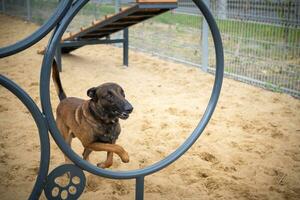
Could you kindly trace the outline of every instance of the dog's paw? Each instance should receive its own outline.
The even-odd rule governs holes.
[[[100,163],[99,164],[98,162],[97,167],[105,169],[106,168],[110,168],[108,167],[112,166],[112,163],[102,162]]]
[[[122,160],[122,162],[127,163],[129,162],[129,156],[127,152],[125,152],[121,158]]]

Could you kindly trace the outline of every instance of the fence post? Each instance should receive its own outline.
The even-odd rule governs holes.
[[[30,21],[31,21],[32,17],[31,8],[31,2],[30,1],[32,0],[28,0],[26,1],[27,13],[27,20]]]
[[[115,13],[118,13],[120,8],[120,0],[115,0]]]
[[[120,10],[120,0],[115,0],[115,13],[118,13]],[[117,38],[121,37],[121,34],[120,33],[116,33],[115,35]]]
[[[208,25],[206,21],[203,16],[202,29],[202,64],[201,66],[203,71],[207,72],[208,70],[209,53],[208,38],[209,30]],[[204,2],[207,6],[209,9],[210,4],[210,0],[204,0]]]
[[[2,13],[5,13],[5,0],[2,0]]]
[[[227,0],[220,0],[218,1],[217,2],[217,6],[216,4],[217,9],[216,11],[218,12],[216,13],[218,18],[221,19],[227,19]]]
[[[91,2],[91,3],[93,6],[93,11],[94,19],[97,20],[98,18],[98,2],[94,1],[96,2]]]

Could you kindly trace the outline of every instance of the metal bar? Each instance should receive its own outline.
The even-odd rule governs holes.
[[[144,176],[139,176],[141,177],[137,177],[136,180],[135,198],[135,200],[143,200],[144,198]]]
[[[123,42],[124,40],[123,45],[123,65],[128,67],[129,47],[129,32],[128,28],[125,28],[123,32]]]
[[[120,0],[115,0],[115,13],[118,13],[120,9]]]
[[[26,0],[27,15],[27,20],[30,21],[31,21],[32,17],[31,6],[31,0]]]
[[[105,44],[119,43],[123,43],[125,41],[122,39],[115,39],[113,40],[88,40],[72,41],[65,41],[59,45],[63,48],[64,47],[74,47],[88,45]]]
[[[57,65],[59,72],[62,72],[62,66],[61,51],[61,45],[58,45],[57,50],[56,48],[55,56]]]
[[[209,30],[207,22],[204,18],[203,20],[202,31],[202,70],[206,72],[207,72],[208,67],[209,63],[209,49],[208,38]],[[203,1],[207,6],[209,9],[209,0],[205,0]]]
[[[5,8],[5,0],[2,0],[2,11],[4,14],[6,9]]]

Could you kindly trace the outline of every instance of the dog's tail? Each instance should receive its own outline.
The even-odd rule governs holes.
[[[55,59],[53,59],[52,68],[52,77],[56,90],[57,93],[60,100],[61,101],[66,98],[67,98],[67,97],[62,87],[61,81],[58,68],[57,63]]]

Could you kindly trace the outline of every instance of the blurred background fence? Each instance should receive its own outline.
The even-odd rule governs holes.
[[[300,0],[204,0],[210,8],[216,19],[221,32],[224,45],[225,61],[225,76],[244,82],[278,92],[284,92],[300,98]],[[202,68],[205,71],[213,73],[215,68],[214,52],[212,39],[202,15],[191,0],[179,0],[177,9],[132,27],[129,30],[129,44],[131,49],[150,53],[166,59],[169,59]],[[19,17],[40,24],[47,20],[57,5],[59,0],[0,0],[2,13]],[[135,3],[131,0],[91,0],[80,12],[69,26],[68,31],[74,31],[82,27],[90,25],[92,20],[101,18],[108,14],[112,14],[118,11],[119,7],[126,7]]]

